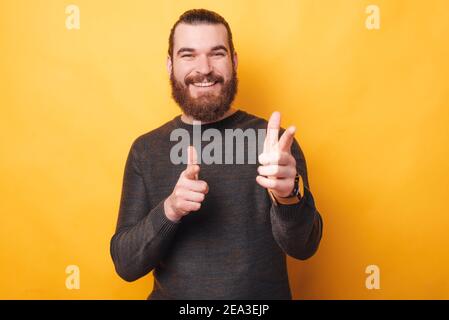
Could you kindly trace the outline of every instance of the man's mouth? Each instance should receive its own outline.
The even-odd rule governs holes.
[[[191,83],[196,87],[210,87],[216,84],[217,82],[215,81],[213,82],[199,82]]]

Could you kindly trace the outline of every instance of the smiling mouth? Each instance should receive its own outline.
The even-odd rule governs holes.
[[[193,86],[198,87],[211,87],[217,83],[217,81],[213,82],[198,82],[192,83]]]

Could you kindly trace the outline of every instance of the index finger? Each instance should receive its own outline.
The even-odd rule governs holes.
[[[198,163],[198,158],[196,150],[194,146],[189,145],[187,148],[187,169],[189,169],[189,170],[186,171],[190,171],[190,168]],[[197,180],[198,180],[198,173],[195,173],[193,177],[191,177]]]
[[[264,143],[264,152],[272,151],[277,144],[278,142],[279,131],[280,127],[280,119],[281,117],[279,112],[275,111],[276,112],[273,112],[268,122],[267,128],[267,132],[266,137]]]
[[[193,165],[198,163],[197,154],[196,150],[194,147],[194,146],[189,145],[187,148],[187,165]]]

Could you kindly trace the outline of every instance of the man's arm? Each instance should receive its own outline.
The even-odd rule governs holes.
[[[138,156],[137,145],[137,139],[132,146],[127,159],[125,167],[119,213],[116,231],[111,240],[110,245],[110,251],[116,270],[120,277],[127,281],[134,281],[147,274],[156,266],[165,252],[173,237],[178,226],[178,223],[169,220],[165,214],[164,207],[164,201],[162,201],[151,208],[146,193]]]
[[[262,187],[266,188],[272,199],[272,206],[270,211],[273,235],[280,247],[290,256],[303,260],[312,256],[318,248],[322,235],[322,219],[315,206],[313,198],[309,188],[305,158],[298,144],[294,138],[296,129],[293,125],[284,130],[280,128],[281,116],[279,112],[273,112],[268,122],[263,152],[259,156],[259,163],[257,181]],[[295,189],[294,187],[297,173],[303,180],[302,196],[300,200],[292,193]],[[279,139],[280,130],[282,134]]]
[[[272,227],[274,237],[280,247],[289,255],[295,258],[303,260],[308,259],[317,251],[322,235],[323,222],[320,214],[316,208],[312,194],[309,187],[305,157],[295,139],[292,144],[292,154],[296,161],[296,168],[297,172],[302,178],[304,186],[301,200],[295,204],[283,204],[273,201],[272,206],[270,211]]]

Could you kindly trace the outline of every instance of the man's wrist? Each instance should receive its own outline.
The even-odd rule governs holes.
[[[297,174],[295,178],[295,186],[292,192],[293,194],[289,196],[285,197],[281,197],[276,195],[272,190],[268,189],[268,192],[274,204],[278,205],[279,204],[288,205],[295,204],[299,203],[302,198],[304,195],[304,185],[303,180],[301,175]]]
[[[179,222],[180,218],[177,217],[174,211],[170,205],[170,200],[168,197],[164,202],[164,212],[166,217],[171,221],[176,223]]]
[[[286,197],[281,197],[277,196],[270,190],[268,190],[268,192],[272,200],[275,205],[280,205],[278,204],[287,205],[296,204],[300,202],[300,198],[298,196]]]

